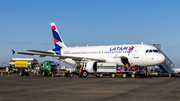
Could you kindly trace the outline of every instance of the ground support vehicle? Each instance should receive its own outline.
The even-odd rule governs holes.
[[[180,68],[174,68],[174,72],[177,74],[180,74]]]
[[[115,63],[104,63],[98,62],[97,65],[97,71],[94,72],[96,73],[94,73],[96,77],[98,77],[102,78],[104,75],[105,74],[110,74],[110,75],[113,79],[116,75],[115,76],[116,72],[117,64]]]
[[[122,74],[122,77],[127,78],[125,77],[130,77],[134,78],[138,75],[137,71],[117,71],[117,74]]]
[[[83,67],[82,76],[82,77],[86,78],[89,74],[89,73],[93,74],[97,77],[101,77],[102,78],[104,74],[109,74],[112,76],[110,77],[115,77],[116,71],[116,67],[117,69],[116,63],[109,63],[97,62],[96,64],[92,66],[93,65],[88,65],[87,63],[87,65],[77,66],[76,68],[70,68],[66,69],[67,72],[65,74],[66,77],[70,77],[71,79],[74,75],[78,75],[79,77],[79,71],[80,67]],[[93,70],[90,72],[88,72],[88,70]],[[86,68],[86,66],[88,67],[89,66],[90,68]]]
[[[43,61],[45,62],[41,63],[41,69],[40,67],[41,71],[40,69],[41,73],[40,71],[41,75],[46,76],[51,76],[53,73],[54,75],[57,74],[57,65],[52,61]]]
[[[8,70],[9,74],[13,74],[18,72],[18,69],[13,68],[9,68],[9,72]]]
[[[18,71],[17,72],[18,76],[24,76],[22,75],[29,76],[31,71],[31,70],[38,66],[38,64],[39,64],[37,60],[32,58],[12,58],[9,64],[10,64],[10,68],[17,69]]]
[[[157,77],[165,76],[169,76],[169,74],[168,73],[164,73],[160,68],[152,68],[150,72],[151,76],[159,76]]]
[[[126,68],[126,72],[123,68],[120,72],[117,68],[117,67],[116,63],[103,63],[99,62],[98,64],[97,62],[97,71],[95,72],[95,76],[97,77],[101,77],[101,79],[104,75],[105,74],[111,74],[109,75],[113,78],[117,76],[115,75],[123,75],[121,76],[125,78],[128,77],[133,77],[131,78],[140,77],[144,77],[145,75],[144,71],[143,73],[143,68],[136,67],[139,69],[135,70],[131,70],[130,67],[124,67]],[[130,69],[127,69],[128,68]]]
[[[65,77],[69,77],[72,78],[74,76],[75,72],[74,68],[68,68],[67,70],[66,68]]]
[[[75,74],[76,75],[79,76],[79,71],[80,67],[75,67],[77,68],[70,68],[66,69],[65,77],[68,77],[73,78]],[[82,77],[86,78],[88,76],[88,72],[85,70],[83,70],[82,73]]]
[[[124,78],[129,77],[135,78],[136,77],[141,77],[145,76],[144,69],[143,67],[137,67],[137,69],[136,70],[132,70],[130,67],[126,67],[124,68],[129,68],[122,71],[119,71],[117,68],[117,64],[112,62],[113,63],[99,62],[86,62],[88,63],[84,63],[79,66],[78,66],[75,68],[70,68],[66,69],[66,71],[65,76],[68,77],[72,78],[75,75],[79,75],[79,68],[82,67],[83,67],[83,71],[82,73],[83,77],[87,77],[89,73],[90,74],[94,74],[96,77],[100,77],[101,78],[106,75],[110,75],[113,78],[117,76],[115,75],[122,75]]]
[[[151,76],[155,76],[159,77],[164,76],[169,76],[169,74],[167,73],[163,73],[153,72],[155,73],[151,73],[150,72]]]
[[[130,77],[134,78],[137,77],[144,77],[145,75],[145,73],[144,72],[132,71],[118,71],[117,70],[116,75],[123,75],[121,76],[125,78]]]

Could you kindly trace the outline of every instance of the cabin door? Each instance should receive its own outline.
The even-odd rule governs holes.
[[[135,47],[134,54],[134,58],[139,58],[139,53],[140,47]]]

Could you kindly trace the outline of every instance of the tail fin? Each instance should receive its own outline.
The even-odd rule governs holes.
[[[60,51],[61,49],[66,47],[66,46],[63,41],[60,35],[56,26],[54,22],[52,22],[51,25],[51,27],[53,35],[55,47],[56,48],[52,50],[57,52],[55,53],[59,55],[60,55],[61,52]]]

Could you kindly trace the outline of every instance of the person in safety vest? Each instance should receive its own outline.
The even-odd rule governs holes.
[[[82,77],[82,73],[83,69],[82,66],[79,70],[79,77]]]

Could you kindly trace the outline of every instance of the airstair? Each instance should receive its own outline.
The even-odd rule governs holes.
[[[165,57],[165,62],[160,65],[157,66],[162,70],[163,70],[163,72],[173,75],[176,73],[172,70],[175,69],[175,65],[174,64],[162,51],[160,46],[162,45],[159,44],[149,44],[157,48],[161,54],[162,53]]]

